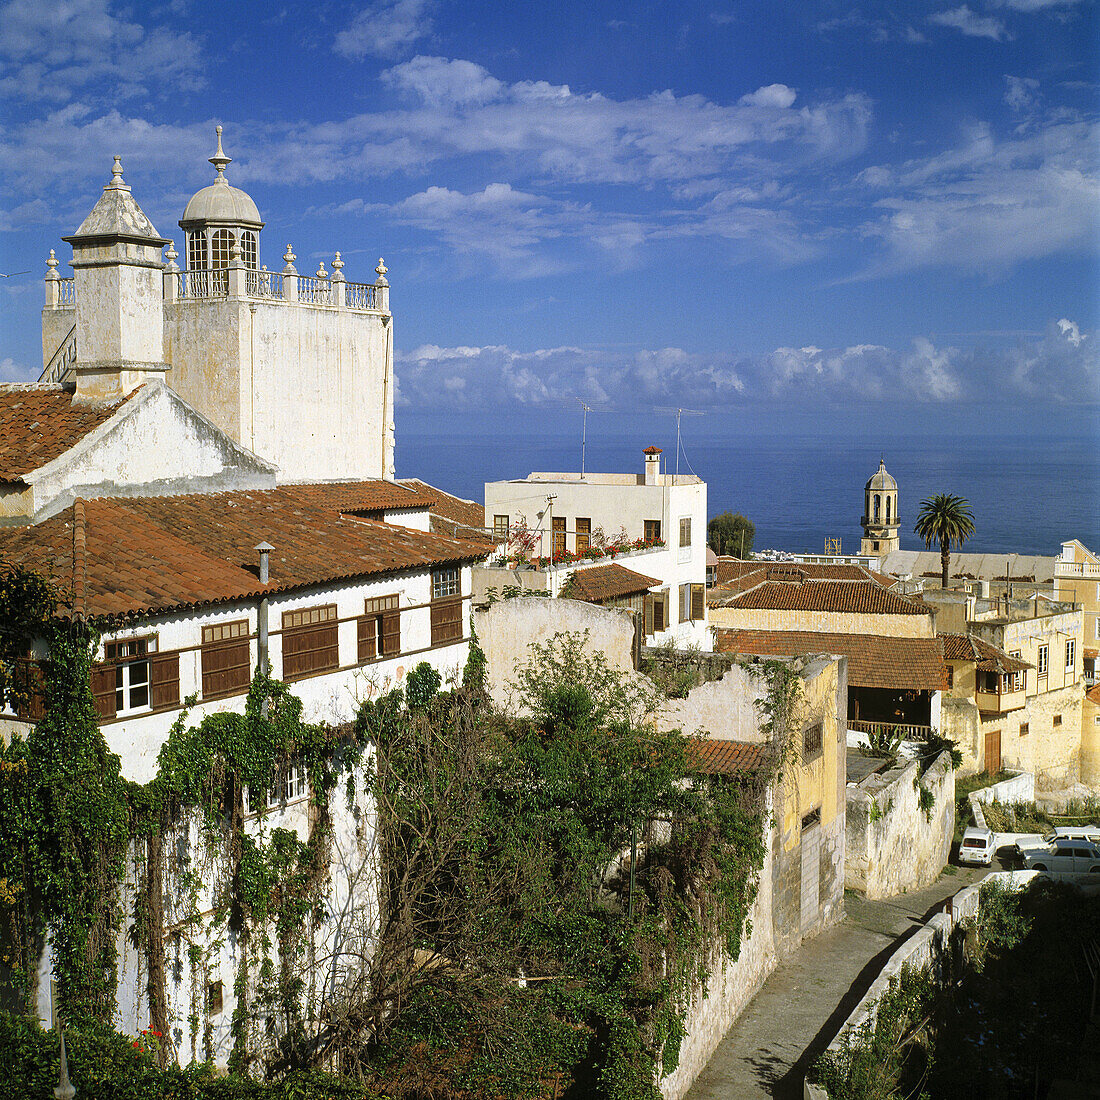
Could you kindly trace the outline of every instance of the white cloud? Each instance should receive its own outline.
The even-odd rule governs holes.
[[[930,23],[954,29],[967,36],[987,38],[997,41],[1011,40],[1013,37],[1001,21],[994,17],[978,15],[964,3],[960,7],[932,14],[928,19]]]
[[[354,60],[360,60],[369,55],[383,58],[396,56],[430,33],[432,26],[432,13],[435,7],[433,0],[377,0],[358,13],[347,28],[336,35],[333,48],[338,55]]]
[[[796,91],[783,84],[778,83],[761,87],[754,92],[741,97],[739,103],[750,106],[773,107],[784,109],[791,107],[796,98]]]
[[[1004,96],[1004,101],[1015,111],[1025,111],[1034,105],[1036,98],[1035,94],[1039,86],[1039,81],[1033,78],[1023,78],[1011,75],[1005,75],[1006,90]]]
[[[1019,12],[1030,13],[1063,6],[1072,6],[1081,0],[990,0],[991,6],[1004,6]]]
[[[125,9],[116,14],[115,5],[106,0],[10,0],[0,8],[0,96],[52,103],[66,102],[80,89],[97,98],[114,101],[169,90],[193,91],[202,86],[201,41],[189,32],[131,22]]]
[[[477,64],[464,60],[452,60],[419,56],[382,74],[383,79],[393,86],[416,96],[425,104],[435,107],[444,104],[459,107],[481,104],[499,97],[503,88],[502,83]]]
[[[761,356],[692,353],[677,347],[625,351],[569,346],[523,352],[504,346],[442,348],[429,344],[397,355],[401,400],[416,407],[477,409],[558,404],[578,398],[610,405],[625,412],[672,404],[705,409],[780,399],[801,407],[858,403],[861,407],[889,402],[892,406],[1017,403],[1021,397],[1041,397],[1046,403],[1096,402],[1100,387],[1100,362],[1093,341],[1070,320],[1050,324],[1042,337],[1021,340],[1009,349],[942,347],[920,335],[905,349],[865,343],[842,348],[782,347]]]
[[[893,169],[881,166],[861,172],[859,182],[884,194],[875,204],[881,216],[864,223],[860,232],[885,246],[884,258],[872,268],[872,274],[929,266],[949,266],[984,274],[1002,273],[1021,261],[1089,248],[1097,233],[1100,204],[1100,127],[1092,121],[1050,121],[1001,141],[985,123],[971,126],[963,143],[932,158],[911,161]]]
[[[37,382],[38,374],[10,357],[5,357],[0,360],[0,384],[9,383],[22,383]]]

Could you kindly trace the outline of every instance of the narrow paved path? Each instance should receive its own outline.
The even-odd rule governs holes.
[[[782,1100],[801,1100],[805,1069],[820,1054],[869,987],[896,946],[938,909],[946,898],[985,876],[988,868],[957,868],[941,876],[932,886],[890,900],[869,902],[856,895],[846,895],[846,914],[840,924],[803,945],[799,952],[779,965],[733,1025],[686,1096],[688,1100],[753,1100],[772,1097]]]

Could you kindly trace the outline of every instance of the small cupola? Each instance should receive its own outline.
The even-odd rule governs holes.
[[[223,152],[222,141],[223,129],[219,124],[216,128],[217,146],[215,155],[208,159],[217,172],[214,182],[195,193],[188,202],[179,224],[185,235],[187,269],[191,271],[227,269],[235,246],[239,249],[245,268],[257,269],[258,236],[264,225],[255,202],[246,192],[229,184],[225,170],[232,160]]]

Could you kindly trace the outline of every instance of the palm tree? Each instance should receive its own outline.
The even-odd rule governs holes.
[[[927,548],[931,548],[934,542],[939,542],[941,552],[942,588],[946,590],[948,586],[950,551],[952,545],[959,546],[976,531],[969,503],[965,498],[950,494],[938,493],[922,501],[914,530],[917,535],[925,540]]]

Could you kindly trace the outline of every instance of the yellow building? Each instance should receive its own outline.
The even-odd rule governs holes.
[[[1055,600],[1080,604],[1083,618],[1082,657],[1082,675],[1087,686],[1092,687],[1098,682],[1097,663],[1100,647],[1100,559],[1077,539],[1062,543],[1062,554],[1055,560],[1054,592]]]

